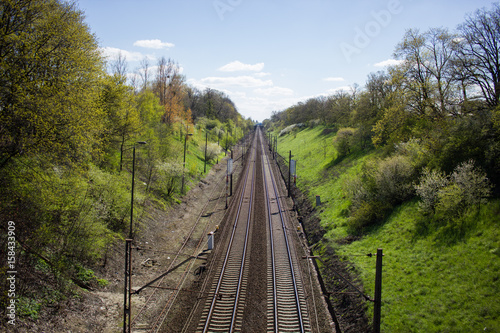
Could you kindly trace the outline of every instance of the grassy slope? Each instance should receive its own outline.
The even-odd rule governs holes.
[[[205,138],[204,133],[200,131],[195,131],[194,135],[188,139],[186,147],[186,171],[190,175],[186,174],[186,193],[192,185],[192,182],[196,183],[200,179],[203,174],[204,170],[204,165]],[[208,161],[206,167],[207,174],[216,162],[216,160]],[[180,139],[176,137],[176,140],[180,147],[180,149],[183,153],[184,146],[183,148],[184,142],[182,138]],[[219,162],[225,157],[225,153],[221,152],[219,156]],[[208,143],[212,143],[209,140]],[[180,161],[182,162],[182,158]]]
[[[500,202],[494,201],[483,207],[479,216],[468,218],[475,226],[461,242],[448,243],[437,236],[439,231],[430,231],[423,235],[417,231],[421,217],[416,199],[395,209],[391,216],[381,225],[371,230],[360,240],[347,245],[334,242],[347,236],[346,225],[349,204],[342,192],[342,181],[347,177],[356,175],[363,161],[377,155],[377,151],[358,152],[337,163],[332,145],[333,134],[321,135],[322,126],[278,138],[278,151],[285,157],[290,149],[298,162],[298,186],[310,191],[312,201],[314,195],[320,195],[323,204],[318,214],[327,232],[322,241],[331,245],[356,267],[364,284],[365,290],[369,295],[373,295],[375,264],[374,258],[350,256],[375,252],[378,247],[384,249],[382,328],[383,332],[475,332],[479,331],[500,332],[500,252],[500,227],[498,221]]]

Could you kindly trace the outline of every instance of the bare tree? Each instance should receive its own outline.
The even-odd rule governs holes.
[[[126,56],[125,56],[120,52],[119,51],[118,58],[111,63],[111,69],[114,75],[117,75],[125,78],[127,73],[127,67]]]
[[[156,76],[154,83],[154,90],[157,96],[159,97],[161,105],[166,105],[168,86],[172,79],[175,73],[175,65],[171,59],[167,60],[164,56],[158,60]]]
[[[147,58],[145,58],[140,62],[140,66],[141,66],[138,71],[140,77],[142,81],[142,90],[144,91],[147,89],[149,81],[149,71],[150,67],[149,62]]]
[[[452,106],[461,102],[456,100],[458,88],[453,77],[454,70],[453,61],[457,54],[456,37],[444,28],[434,28],[424,33],[412,29],[407,31],[403,40],[398,45],[395,53],[397,57],[404,60],[403,65],[392,71],[393,78],[397,78],[400,82],[402,88],[408,92],[409,102],[412,108],[418,113],[433,118],[441,118],[452,112]]]
[[[484,9],[477,10],[474,14],[467,17],[466,22],[459,26],[463,39],[461,43],[460,57],[463,63],[468,65],[462,67],[466,70],[469,77],[481,90],[482,94],[488,105],[495,107],[499,104],[500,92],[500,6],[497,2],[493,7],[491,11]]]

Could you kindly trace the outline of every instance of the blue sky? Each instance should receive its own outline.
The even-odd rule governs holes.
[[[331,94],[340,89],[348,90],[355,83],[363,87],[369,73],[384,69],[384,65],[392,62],[395,47],[408,28],[419,28],[422,32],[432,27],[444,27],[454,30],[469,14],[482,7],[490,8],[494,1],[472,0],[353,0],[349,1],[327,0],[91,0],[77,0],[78,7],[85,12],[87,23],[98,38],[101,48],[111,61],[119,51],[126,56],[129,74],[138,69],[140,60],[147,58],[151,66],[155,66],[158,59],[164,56],[177,62],[188,84],[203,90],[208,87],[223,91],[232,99],[243,116],[261,121],[270,117],[272,111],[279,111],[312,97]]]

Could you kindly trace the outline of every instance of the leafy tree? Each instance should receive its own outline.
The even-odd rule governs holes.
[[[106,131],[106,139],[111,145],[111,149],[117,145],[119,146],[120,156],[119,170],[122,171],[123,155],[128,141],[138,132],[141,127],[140,116],[135,104],[134,95],[132,89],[125,84],[125,76],[113,75],[103,79],[101,98],[101,106],[107,116]]]
[[[157,98],[151,90],[142,90],[136,97],[136,103],[139,114],[143,127],[153,128],[160,124],[163,113],[163,109],[159,102],[158,96]]]
[[[192,121],[191,116],[186,116],[186,111],[183,102],[183,93],[184,95],[183,87],[183,78],[174,71],[173,76],[170,81],[167,88],[163,103],[164,107],[164,113],[162,121],[168,125],[171,126],[176,122],[180,120],[187,120],[191,123]]]
[[[0,168],[4,167],[13,157],[33,153],[44,153],[60,160],[75,161],[99,154],[99,138],[102,114],[95,104],[99,76],[103,75],[103,63],[96,40],[83,21],[83,14],[70,4],[54,0],[9,0],[0,2],[0,86]]]

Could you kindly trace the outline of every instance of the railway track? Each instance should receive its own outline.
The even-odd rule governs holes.
[[[188,277],[190,272],[192,272],[195,261],[193,260],[190,264],[186,264],[174,286],[169,286],[165,276],[152,286],[148,295],[144,303],[137,312],[132,320],[132,328],[134,332],[159,332],[172,307]],[[188,233],[183,237],[184,241],[176,251],[167,269],[167,272],[174,267],[186,256],[185,252],[189,250],[189,256],[195,257],[202,252],[205,245],[206,240],[205,236],[214,222],[212,216],[213,213],[224,209],[226,188],[225,187],[225,177],[220,177],[211,192],[207,194],[208,200],[200,209],[196,220]],[[159,312],[154,315],[152,320],[148,318],[153,307],[157,306],[157,302],[164,302],[164,304]],[[158,295],[158,290],[163,290],[163,294],[168,290],[168,295],[163,295]],[[187,245],[196,242],[194,249]],[[140,324],[145,321],[150,323],[148,325]]]
[[[268,221],[269,244],[268,259],[268,332],[305,332],[311,330],[307,314],[305,297],[299,273],[299,269],[294,255],[292,242],[290,242],[287,234],[288,230],[288,224],[280,200],[280,196],[271,166],[271,162],[267,154],[262,154],[262,160]],[[265,151],[263,145],[261,151]]]
[[[258,292],[247,290],[248,281],[253,278],[249,263],[253,248],[264,246],[267,250],[267,258],[261,258],[260,264],[267,273],[262,283],[267,285],[267,299],[266,310],[258,320],[263,322],[268,332],[311,332],[311,327],[308,315],[306,298],[301,281],[300,271],[292,243],[288,236],[287,218],[282,207],[280,196],[269,159],[263,145],[263,136],[259,128],[253,140],[252,148],[238,198],[233,201],[235,210],[225,228],[231,228],[228,239],[220,245],[224,247],[218,258],[218,267],[214,266],[215,274],[197,327],[196,332],[228,332],[251,331],[250,327],[242,327],[248,315],[245,311],[252,295]],[[266,222],[267,239],[252,240],[252,231],[255,223],[261,223]],[[256,173],[261,173],[264,183],[260,192],[256,190]],[[255,195],[265,196],[263,205],[256,205]]]
[[[249,240],[252,211],[256,167],[255,158],[255,150],[253,149],[249,159],[250,163],[247,168],[244,178],[243,185],[238,202],[238,206],[224,260],[218,269],[218,279],[213,285],[209,298],[202,315],[202,320],[198,328],[199,332],[232,332],[241,329],[245,299],[246,284],[248,276],[248,261],[247,252]]]

